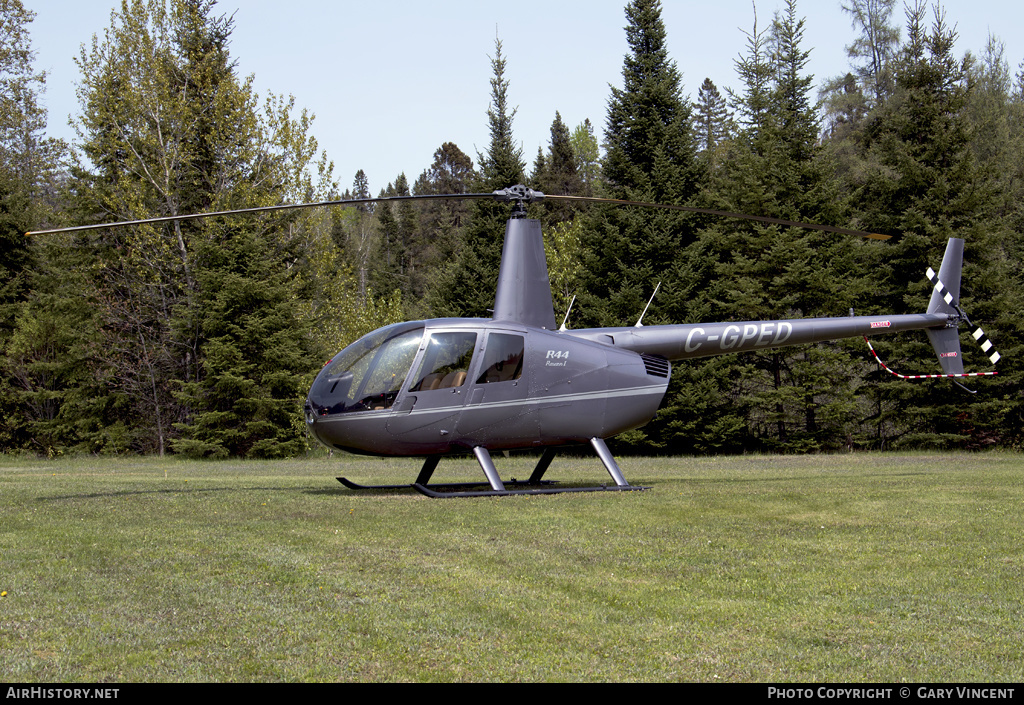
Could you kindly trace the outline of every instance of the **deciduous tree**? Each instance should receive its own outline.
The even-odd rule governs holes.
[[[125,419],[137,429],[135,449],[163,452],[174,439],[177,450],[200,455],[247,454],[271,455],[294,450],[295,428],[279,426],[281,404],[298,407],[298,382],[305,370],[291,354],[274,357],[252,343],[250,328],[270,340],[273,328],[309,354],[310,340],[298,307],[284,317],[280,305],[295,296],[301,259],[294,246],[303,235],[299,214],[262,217],[227,218],[102,231],[88,239],[96,264],[92,295],[101,307],[100,331],[105,341],[96,364],[110,371],[108,393],[124,399]],[[294,101],[270,96],[261,108],[249,80],[238,78],[228,48],[232,19],[214,14],[212,2],[125,0],[107,29],[79,54],[81,114],[76,123],[82,150],[75,169],[78,214],[96,221],[179,215],[196,211],[272,205],[295,196],[315,154],[307,115],[293,116]],[[259,281],[261,296],[237,307]],[[231,390],[243,390],[230,413]]]

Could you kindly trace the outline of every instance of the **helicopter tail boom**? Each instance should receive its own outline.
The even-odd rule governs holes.
[[[962,239],[950,238],[938,274],[929,268],[928,275],[934,287],[926,313],[920,314],[864,316],[763,321],[729,322],[566,331],[567,333],[640,353],[660,356],[672,361],[827,341],[845,338],[893,333],[908,330],[924,330],[934,349],[945,376],[964,376],[958,326],[961,321],[971,324],[959,303],[964,243]],[[973,335],[980,342],[985,335],[978,327]],[[999,359],[998,352],[990,355],[993,364]],[[987,354],[990,346],[986,337],[983,347]]]
[[[942,313],[864,316],[707,323],[696,325],[672,325],[618,328],[570,330],[569,334],[645,354],[660,356],[673,361],[745,352],[910,330],[943,329],[956,318]]]

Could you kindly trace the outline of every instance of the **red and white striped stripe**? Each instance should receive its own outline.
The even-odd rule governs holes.
[[[913,380],[920,379],[949,378],[975,377],[982,376],[991,376],[999,374],[995,371],[970,373],[948,374],[907,375],[904,375],[896,372],[883,363],[867,337],[865,335],[864,339],[867,344],[870,351],[881,368],[893,375],[901,379]]]

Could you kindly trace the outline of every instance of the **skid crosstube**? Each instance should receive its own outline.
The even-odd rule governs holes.
[[[614,482],[615,486],[603,485],[584,487],[551,487],[558,482],[542,479],[556,453],[554,448],[546,449],[528,480],[521,481],[513,479],[506,483],[500,479],[486,448],[478,445],[472,449],[487,480],[478,482],[445,483],[427,484],[438,464],[440,456],[428,456],[415,482],[410,485],[361,485],[350,481],[343,477],[338,477],[339,482],[352,490],[367,489],[387,490],[412,488],[430,498],[486,497],[611,491],[616,492],[645,490],[649,487],[633,486],[628,484],[603,440],[599,438],[592,438],[590,443]],[[472,490],[467,488],[488,487],[483,490]],[[461,488],[454,491],[440,491],[443,488],[450,489]],[[507,489],[507,485],[523,489]]]

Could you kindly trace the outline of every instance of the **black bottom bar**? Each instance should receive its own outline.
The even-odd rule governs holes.
[[[497,491],[499,490],[439,492],[414,482],[412,487],[422,494],[432,498],[485,497],[517,495],[535,495],[585,492],[611,492],[640,491],[650,489],[649,487],[637,486],[609,486],[579,487],[549,487],[530,489]],[[529,483],[515,483],[526,485]]]
[[[472,487],[489,486],[487,481],[470,482],[435,483],[431,485],[424,485],[420,483],[406,484],[382,485],[362,485],[353,482],[344,477],[337,477],[336,479],[345,486],[354,490],[396,490],[413,488],[417,485],[425,487]],[[535,483],[528,481],[522,481],[513,479],[503,484],[515,486],[534,485],[549,485],[558,484],[558,481],[550,480],[545,480]]]

